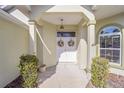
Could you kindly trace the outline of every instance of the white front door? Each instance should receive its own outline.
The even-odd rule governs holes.
[[[58,62],[76,62],[76,41],[75,32],[58,32],[57,35],[57,58]]]

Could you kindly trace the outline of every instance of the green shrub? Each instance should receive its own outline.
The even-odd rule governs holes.
[[[22,55],[20,58],[20,65],[19,63],[20,73],[21,75],[23,80],[22,83],[22,87],[27,88],[31,88],[36,87],[37,83],[35,82],[37,82],[38,72],[37,73],[38,65],[38,60],[36,56],[34,55]]]
[[[93,62],[91,66],[91,80],[92,84],[96,87],[106,87],[107,80],[109,71],[108,69],[109,67],[109,62],[108,64],[109,61],[107,59],[98,57],[94,57],[96,58],[93,58]]]

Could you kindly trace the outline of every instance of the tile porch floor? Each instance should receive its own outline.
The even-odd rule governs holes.
[[[86,86],[88,82],[87,74],[86,74],[84,70],[80,70],[78,66],[79,65],[77,65],[74,63],[59,63],[57,66],[51,67],[47,69],[48,70],[42,73],[39,73],[39,80],[38,87],[41,88],[82,88],[86,87]]]

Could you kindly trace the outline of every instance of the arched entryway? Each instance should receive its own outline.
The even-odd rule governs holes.
[[[44,20],[41,21],[41,19],[45,16],[49,15],[49,17],[52,12],[52,14],[61,13],[71,13],[71,12],[75,13],[79,12],[77,13],[81,13],[84,23],[83,21],[82,25],[85,23],[87,27],[87,62],[86,60],[87,65],[87,66],[85,65],[84,67],[86,68],[88,66],[89,68],[92,61],[92,59],[95,55],[96,57],[95,42],[95,21],[96,23],[95,16],[92,14],[94,13],[92,13],[83,7],[81,6],[75,5],[77,6],[52,6],[48,8],[44,8],[39,6],[34,8],[32,13],[31,16],[32,19],[37,21],[37,24],[41,23],[40,24],[44,29]],[[51,44],[45,44],[49,47],[48,48],[44,48],[43,51],[43,60],[44,62],[42,63],[46,63],[46,64],[50,62],[51,61],[51,62],[50,64],[51,66],[52,64],[51,63],[52,63],[54,63],[53,66],[54,64],[55,66],[55,62],[52,62],[52,61],[55,61],[55,59],[57,63],[57,60],[55,57],[55,55],[51,55],[57,52],[53,50],[55,50],[56,49],[51,50],[53,49],[50,50],[54,52],[51,52],[51,54],[46,52],[49,52],[45,50],[48,50]],[[34,52],[38,52],[36,50],[36,46],[34,46]],[[48,17],[46,17],[46,21],[50,22],[48,21],[50,21]],[[30,29],[31,33],[32,31],[33,30],[35,33],[35,29],[34,29]],[[52,22],[54,23],[55,21],[53,18]],[[76,18],[74,17],[71,19],[73,20]],[[82,51],[78,51],[76,52],[80,52]],[[44,32],[45,34],[47,33],[45,32]],[[52,59],[50,60],[50,57]],[[32,42],[35,43],[37,42]],[[46,37],[45,39],[47,39]]]
[[[84,65],[83,68],[84,69],[88,67],[89,69],[93,57],[97,55],[94,54],[96,53],[95,48],[95,18],[93,14],[81,6],[52,6],[54,7],[44,10],[40,7],[33,9],[37,11],[34,11],[35,15],[36,16],[32,16],[32,19],[36,20],[37,24],[38,24],[43,28],[40,34],[41,36],[41,41],[43,44],[42,52],[43,56],[43,63],[47,65],[47,67],[55,66],[55,70],[53,72],[52,68],[48,73],[47,71],[47,77],[43,77],[46,75],[40,75],[46,80],[38,87],[43,87],[43,86],[47,87],[47,86],[56,84],[58,85],[54,87],[65,87],[65,84],[69,87],[85,87],[88,82],[88,78],[89,79],[86,74],[85,70],[80,70],[78,65],[77,65],[79,61]],[[81,23],[81,29],[85,25],[87,29],[86,31],[87,31],[86,37],[87,39],[87,48],[86,53],[87,51],[86,57],[85,64],[83,64],[83,60],[80,58],[83,51],[79,49],[80,50],[76,49],[76,51],[79,55],[79,57],[78,58],[76,54],[77,64],[72,63],[68,64],[67,62],[65,63],[62,62],[62,63],[57,64],[56,51],[57,50],[56,45],[57,47],[58,43],[61,48],[63,45],[63,44],[67,46],[63,49],[67,49],[70,51],[74,49],[77,42],[74,40],[75,36],[69,34],[68,31],[72,32],[78,30],[78,29],[74,30],[66,29],[65,32],[67,33],[57,41],[57,32],[60,32],[62,35],[64,31],[57,28],[60,27],[60,18],[54,17],[57,15],[61,14],[63,18],[63,15],[68,15],[69,13],[69,16],[64,16],[64,18],[68,18],[66,20],[70,19],[66,24],[70,21],[69,25],[72,22],[77,21],[76,17],[72,16],[72,14],[77,14],[75,13],[80,13],[82,17],[78,22],[82,20],[83,17],[83,23]],[[31,24],[30,27],[30,32],[35,32],[30,35],[33,36],[34,42],[33,42],[35,46],[32,48],[34,49],[33,52],[36,52],[41,50],[36,50],[37,44],[36,44],[37,42],[35,41],[37,37],[36,36],[37,31],[39,31],[36,24]],[[51,78],[47,79],[48,75],[49,72],[52,72],[52,75],[49,76]],[[81,39],[81,34],[79,33],[80,36],[78,37],[76,37],[76,39],[78,38],[79,42]],[[82,83],[78,83],[82,81],[83,78],[84,82]],[[67,35],[69,35],[69,37],[63,37]],[[64,44],[62,40],[62,38],[64,40]],[[74,44],[73,46],[73,41],[75,41]],[[42,83],[42,79],[40,76],[41,81]],[[85,85],[80,85],[80,84],[84,84]],[[74,86],[72,84],[73,81]],[[81,44],[80,44],[81,46],[83,45]],[[66,58],[68,58],[67,55]],[[60,41],[62,42],[57,42]]]

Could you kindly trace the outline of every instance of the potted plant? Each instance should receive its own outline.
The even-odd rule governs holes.
[[[41,72],[45,72],[46,70],[46,66],[47,65],[43,64],[39,67],[39,71]]]

